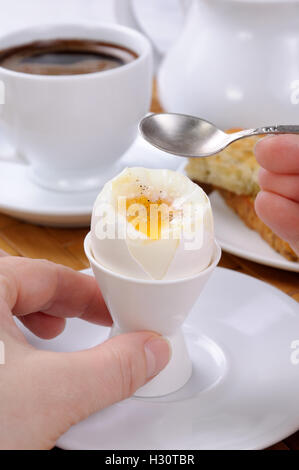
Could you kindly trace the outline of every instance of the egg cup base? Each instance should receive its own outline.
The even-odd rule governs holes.
[[[181,327],[172,336],[163,336],[169,341],[171,349],[171,359],[167,365],[159,374],[138,390],[133,396],[141,398],[160,397],[175,392],[184,386],[190,378],[192,374],[192,365],[188,350],[187,349],[185,340]],[[110,338],[127,332],[120,330],[115,324],[111,329]]]

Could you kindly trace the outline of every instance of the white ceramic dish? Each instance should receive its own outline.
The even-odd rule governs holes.
[[[0,133],[0,154],[7,154],[7,161],[0,161],[0,212],[8,214],[29,222],[45,225],[65,227],[77,227],[89,225],[93,205],[97,195],[101,188],[95,191],[87,192],[75,192],[71,193],[49,190],[31,181],[28,176],[27,165],[10,161],[9,150]],[[119,170],[129,166],[145,166],[151,168],[163,168],[176,169],[181,160],[153,148],[139,137],[132,146],[120,160]]]
[[[58,445],[65,449],[221,449],[262,449],[279,441],[299,429],[299,365],[292,364],[292,343],[299,338],[299,308],[296,302],[278,290],[258,280],[239,273],[221,268],[217,268],[189,316],[184,327],[188,347],[193,363],[193,374],[189,382],[179,391],[161,398],[131,398],[98,413],[73,427],[59,440]],[[39,348],[61,351],[73,351],[98,344],[107,338],[109,330],[74,319],[69,321],[65,330],[57,339],[49,341],[40,340],[21,326],[29,341]]]
[[[215,190],[209,197],[212,205],[215,224],[215,234],[218,241],[223,250],[249,260],[266,265],[291,271],[299,272],[299,262],[290,262],[275,251],[254,231],[249,229],[235,213],[229,208],[221,197]]]
[[[236,0],[215,1],[199,0],[146,1],[136,0],[116,0],[115,11],[120,22],[144,31],[152,38],[160,58],[166,52],[157,74],[157,81],[160,103],[165,111],[187,114],[203,117],[222,129],[241,127],[245,129],[278,123],[298,124],[299,83],[299,71],[298,64],[294,59],[296,45],[299,39],[299,30],[297,21],[298,9],[298,0]],[[141,7],[143,3],[148,3],[147,9]],[[154,11],[158,17],[153,21]],[[185,9],[186,14],[184,19],[182,14]],[[267,17],[267,21],[260,20]]]

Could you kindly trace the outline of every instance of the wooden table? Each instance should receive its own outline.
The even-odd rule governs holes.
[[[48,227],[42,227],[25,223],[13,218],[0,213],[0,248],[12,255],[34,258],[44,258],[70,267],[76,270],[80,270],[89,267],[83,248],[83,240],[89,229],[60,229]],[[221,259],[220,266],[247,274],[267,282],[280,289],[299,302],[299,287],[298,274],[263,266],[224,252]],[[297,433],[272,447],[271,449],[280,450],[299,450],[299,431]],[[161,110],[157,97],[156,91],[154,87],[152,110],[156,112]]]

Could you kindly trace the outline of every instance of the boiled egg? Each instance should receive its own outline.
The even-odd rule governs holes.
[[[184,278],[194,275],[208,267],[213,256],[214,240],[213,217],[209,199],[203,190],[184,175],[170,170],[137,168],[128,168],[106,184],[98,196],[93,209],[91,228],[91,250],[96,261],[113,272],[136,279],[172,280]]]

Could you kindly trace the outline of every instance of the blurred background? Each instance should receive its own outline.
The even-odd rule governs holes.
[[[117,22],[115,7],[115,0],[0,0],[0,30],[2,34],[27,25],[78,20],[84,20],[110,22]],[[183,18],[180,12],[181,6],[180,0],[132,0],[132,4],[136,15],[140,24],[151,31],[151,36],[156,43],[159,49],[165,51],[178,33],[182,24]],[[163,13],[167,14],[167,21],[165,21],[165,16]]]

